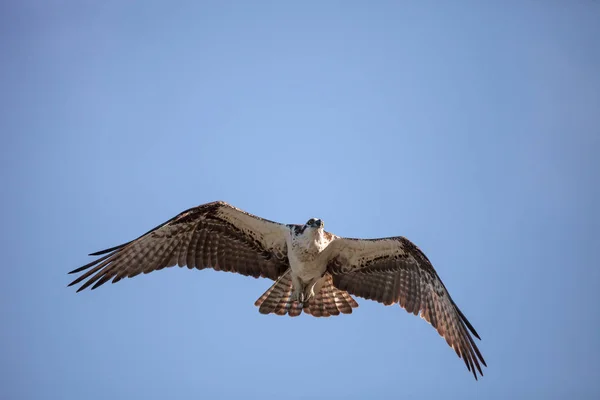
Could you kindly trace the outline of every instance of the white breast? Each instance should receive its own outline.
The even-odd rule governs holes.
[[[323,251],[329,243],[320,235],[316,229],[306,229],[304,233],[300,235],[295,235],[291,231],[288,241],[288,257],[291,269],[293,274],[305,282],[309,282],[316,278],[322,276],[326,268],[326,260],[323,256]]]

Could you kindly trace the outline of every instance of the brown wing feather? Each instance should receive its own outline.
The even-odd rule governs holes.
[[[476,331],[456,305],[428,259],[412,242],[402,237],[369,240],[347,239],[339,238],[332,245],[332,255],[328,267],[329,272],[333,274],[333,282],[336,287],[351,294],[388,305],[397,303],[408,312],[418,315],[430,323],[464,361],[477,380],[477,371],[483,376],[480,363],[486,366],[485,361],[470,334],[480,339]]]
[[[209,268],[255,277],[265,277],[275,280],[289,267],[286,256],[285,233],[287,228],[283,225],[251,215],[222,202],[214,202],[187,210],[136,239],[131,242],[92,254],[104,256],[71,272],[76,273],[88,270],[72,282],[69,286],[85,281],[78,292],[92,285],[92,290],[112,279],[113,284],[125,277],[130,277],[177,265],[200,269]]]

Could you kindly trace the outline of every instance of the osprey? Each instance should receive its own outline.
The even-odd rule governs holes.
[[[90,254],[101,257],[69,273],[76,273],[89,270],[68,285],[72,286],[86,280],[77,292],[90,286],[94,289],[110,280],[114,283],[124,278],[173,266],[233,272],[256,278],[265,277],[276,281],[255,303],[260,313],[295,316],[305,313],[317,317],[325,317],[351,313],[358,305],[351,294],[388,305],[397,303],[408,312],[420,316],[430,323],[464,361],[477,380],[476,369],[483,376],[480,364],[486,364],[471,335],[481,338],[454,302],[428,259],[420,249],[403,236],[374,239],[357,239],[340,237],[325,231],[323,221],[313,217],[303,225],[278,223],[255,216],[221,201],[198,206],[185,211],[134,240],[109,249]]]

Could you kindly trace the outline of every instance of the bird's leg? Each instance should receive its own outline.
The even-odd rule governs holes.
[[[300,279],[299,277],[293,276],[292,279],[292,294],[289,301],[293,302],[297,301],[301,304],[303,304],[305,300],[305,287],[306,287]]]
[[[292,294],[290,298],[291,302],[298,301],[302,305],[309,301],[311,298],[315,297],[319,293],[326,281],[326,279],[322,276],[312,280],[308,283],[304,283],[297,277],[293,277],[292,280],[293,285]]]

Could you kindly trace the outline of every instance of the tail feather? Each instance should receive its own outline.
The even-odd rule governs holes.
[[[263,314],[268,314],[273,313],[279,315],[297,316],[303,312],[316,317],[327,317],[337,315],[341,313],[348,314],[352,313],[352,309],[358,307],[357,303],[347,292],[337,289],[333,284],[331,275],[327,275],[326,281],[317,295],[303,304],[296,301],[291,302],[292,288],[293,288],[290,270],[287,270],[254,304],[259,307],[259,312]]]
[[[291,302],[292,290],[293,287],[290,274],[287,274],[285,281],[281,282],[280,285],[286,288],[279,292],[276,290],[273,291],[272,297],[268,297],[276,304],[273,312],[278,315],[285,315],[287,314],[292,317],[299,316],[302,312],[302,305],[297,302]],[[279,299],[277,299],[278,292],[279,294],[280,292]]]
[[[358,307],[357,302],[345,291],[337,289],[333,284],[331,275],[327,275],[326,278],[327,279],[319,293],[312,299],[310,299],[307,305],[304,309],[305,313],[318,317],[326,317],[340,315],[340,313],[347,314],[352,313],[352,309]]]
[[[292,283],[290,270],[288,269],[283,275],[279,277],[275,283],[255,302],[255,305],[259,307],[259,313],[266,314],[274,313],[278,315],[284,315],[289,313],[290,316],[296,316],[301,314],[301,308],[299,311],[292,307],[293,305],[290,300],[292,292]]]

